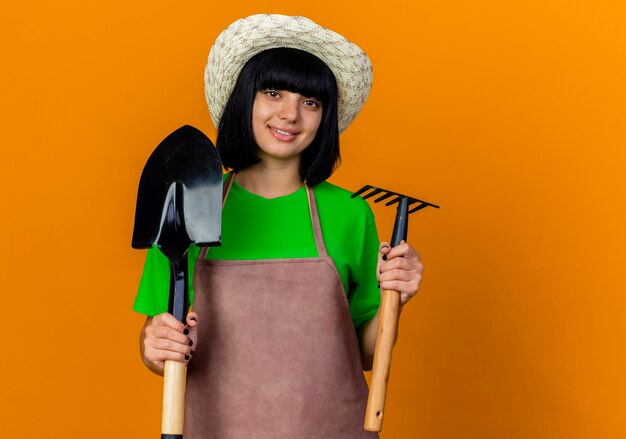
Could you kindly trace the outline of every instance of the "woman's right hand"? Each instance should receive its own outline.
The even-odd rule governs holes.
[[[187,326],[180,322],[172,315],[168,313],[159,314],[153,317],[148,317],[141,331],[140,346],[142,358],[145,364],[150,370],[159,375],[163,375],[164,361],[169,360],[188,362],[191,358],[196,347],[197,337],[197,327],[198,321],[196,312],[189,312],[186,319]]]

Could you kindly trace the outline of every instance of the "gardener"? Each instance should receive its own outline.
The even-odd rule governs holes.
[[[372,73],[368,57],[353,43],[303,17],[257,15],[238,20],[220,34],[211,51],[205,73],[205,89],[212,120],[218,128],[217,147],[225,167],[231,171],[225,178],[225,202],[223,210],[222,248],[190,248],[189,262],[195,266],[190,312],[185,326],[166,312],[169,287],[169,262],[156,248],[149,251],[134,309],[148,315],[141,333],[141,353],[147,367],[162,375],[164,360],[188,361],[185,427],[185,438],[377,438],[362,428],[368,390],[361,370],[371,368],[376,335],[381,288],[400,291],[403,305],[418,291],[422,268],[416,251],[406,242],[392,249],[387,242],[379,244],[372,213],[366,202],[327,182],[339,160],[339,135],[357,115],[369,94]]]

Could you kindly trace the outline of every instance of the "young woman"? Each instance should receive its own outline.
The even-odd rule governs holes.
[[[185,438],[369,438],[378,436],[362,429],[368,391],[361,370],[370,368],[374,350],[381,288],[400,291],[403,305],[417,292],[423,269],[416,251],[406,242],[392,249],[387,242],[379,243],[371,210],[361,198],[350,199],[350,193],[327,182],[339,159],[339,134],[350,124],[367,98],[371,83],[371,68],[368,57],[353,43],[305,18],[276,15],[256,15],[239,20],[221,33],[211,51],[204,78],[211,117],[218,128],[217,147],[225,167],[231,170],[225,177],[222,248],[190,249],[190,264],[194,264],[192,308],[185,326],[167,313],[169,267],[167,259],[153,248],[149,252],[134,309],[148,315],[141,333],[141,353],[147,368],[162,375],[164,360],[188,361]]]

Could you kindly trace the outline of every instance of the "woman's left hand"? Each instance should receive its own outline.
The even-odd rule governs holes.
[[[394,290],[400,293],[401,306],[406,303],[418,292],[423,272],[423,265],[421,264],[419,255],[412,246],[404,241],[401,241],[401,243],[392,249],[387,241],[380,244],[379,257],[377,269],[380,288],[384,290]]]

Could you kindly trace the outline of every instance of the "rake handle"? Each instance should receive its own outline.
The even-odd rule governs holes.
[[[396,337],[397,332],[400,301],[400,296],[399,292],[391,290],[383,290],[377,334],[371,379],[367,406],[364,425],[365,430],[375,432],[381,432],[384,414],[384,410],[390,371],[392,352]]]
[[[380,432],[382,428],[383,417],[390,372],[392,353],[397,334],[400,302],[400,293],[393,290],[383,290],[381,302],[371,379],[365,418],[364,427],[367,431]],[[399,245],[402,240],[406,241],[408,232],[408,212],[409,202],[408,197],[401,195],[399,199],[391,242],[392,247]]]

